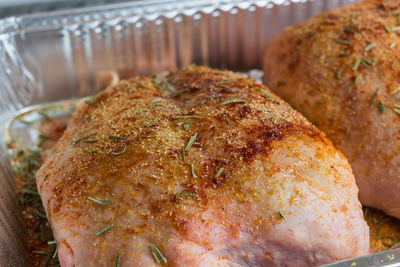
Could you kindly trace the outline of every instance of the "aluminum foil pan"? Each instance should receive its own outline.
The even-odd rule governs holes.
[[[247,71],[251,69],[261,69],[264,49],[285,26],[296,24],[326,10],[353,3],[358,0],[205,0],[201,1],[193,0],[150,0],[81,9],[15,17],[0,20],[0,266],[30,266],[24,239],[24,231],[21,221],[10,161],[6,146],[7,136],[5,129],[15,115],[31,109],[30,106],[47,107],[53,102],[76,99],[93,94],[102,86],[101,75],[106,71],[116,71],[121,78],[183,67],[193,63],[240,71]],[[400,258],[399,251],[395,250],[334,264],[337,266],[399,266]]]

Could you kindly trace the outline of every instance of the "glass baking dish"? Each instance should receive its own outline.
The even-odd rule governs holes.
[[[58,116],[63,111],[52,107],[66,106],[77,99],[96,93],[102,86],[101,76],[111,71],[116,72],[121,78],[180,68],[192,63],[246,72],[252,69],[261,69],[264,50],[276,35],[286,26],[295,24],[323,11],[356,2],[356,0],[229,0],[182,1],[176,0],[151,0],[48,13],[7,18],[0,21],[0,202],[0,266],[30,266],[24,239],[25,230],[21,222],[20,212],[7,145],[11,137],[9,133],[10,123],[15,116],[43,109],[52,110],[51,114]],[[400,266],[400,255],[396,249],[344,262],[333,264],[339,266]],[[33,146],[37,138],[37,134],[28,131],[19,124],[15,125],[27,147]]]

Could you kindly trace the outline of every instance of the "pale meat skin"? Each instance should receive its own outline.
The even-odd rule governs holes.
[[[300,25],[285,29],[273,42],[267,50],[264,63],[265,69],[265,80],[269,87],[304,115],[329,137],[334,144],[348,159],[352,167],[360,193],[360,201],[365,205],[380,209],[390,215],[400,218],[400,154],[400,109],[396,109],[396,104],[400,104],[400,94],[397,90],[400,86],[400,55],[399,51],[400,39],[396,33],[399,23],[400,1],[378,0],[361,2],[361,3],[319,15]]]
[[[152,243],[160,250],[170,266],[310,266],[368,254],[369,234],[357,196],[358,191],[348,162],[323,134],[297,112],[263,86],[231,72],[214,70],[204,67],[192,67],[169,75],[165,78],[137,77],[120,82],[88,102],[80,105],[63,135],[38,172],[37,177],[38,188],[56,239],[60,243],[59,258],[62,266],[115,266],[119,253],[121,266],[158,266],[149,247]],[[113,228],[97,237],[95,233],[112,223]],[[87,198],[113,201],[108,205],[100,205]],[[195,140],[182,157],[184,150],[196,134]],[[111,139],[110,135],[125,138],[121,140]],[[238,103],[222,103],[235,98]],[[191,169],[193,163],[194,176]]]

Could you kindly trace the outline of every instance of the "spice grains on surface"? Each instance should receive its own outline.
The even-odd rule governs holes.
[[[137,77],[122,81],[80,105],[62,136],[38,171],[37,182],[43,203],[59,247],[60,266],[154,266],[161,264],[172,266],[263,266],[288,264],[298,266],[317,265],[368,253],[368,231],[357,196],[358,191],[349,165],[344,157],[323,134],[297,112],[262,85],[231,72],[192,66],[165,76]]]
[[[360,192],[359,196],[362,204],[381,210],[390,215],[400,218],[399,192],[400,186],[400,71],[400,36],[400,0],[369,0],[319,15],[299,25],[287,28],[275,39],[267,50],[264,63],[266,84],[274,91],[311,121],[331,139],[333,143],[348,159],[352,167]]]

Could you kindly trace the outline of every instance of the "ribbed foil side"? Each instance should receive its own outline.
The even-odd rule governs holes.
[[[85,9],[11,18],[0,21],[0,137],[2,141],[0,145],[0,266],[28,266],[18,208],[9,160],[7,156],[4,135],[4,126],[17,110],[31,105],[81,97],[95,93],[100,86],[98,78],[101,72],[112,70],[118,72],[121,77],[146,74],[183,67],[193,63],[242,71],[262,67],[262,58],[265,48],[280,31],[286,26],[295,24],[323,11],[352,3],[358,0],[266,0],[262,1],[252,0],[202,0],[167,0],[136,2]]]

